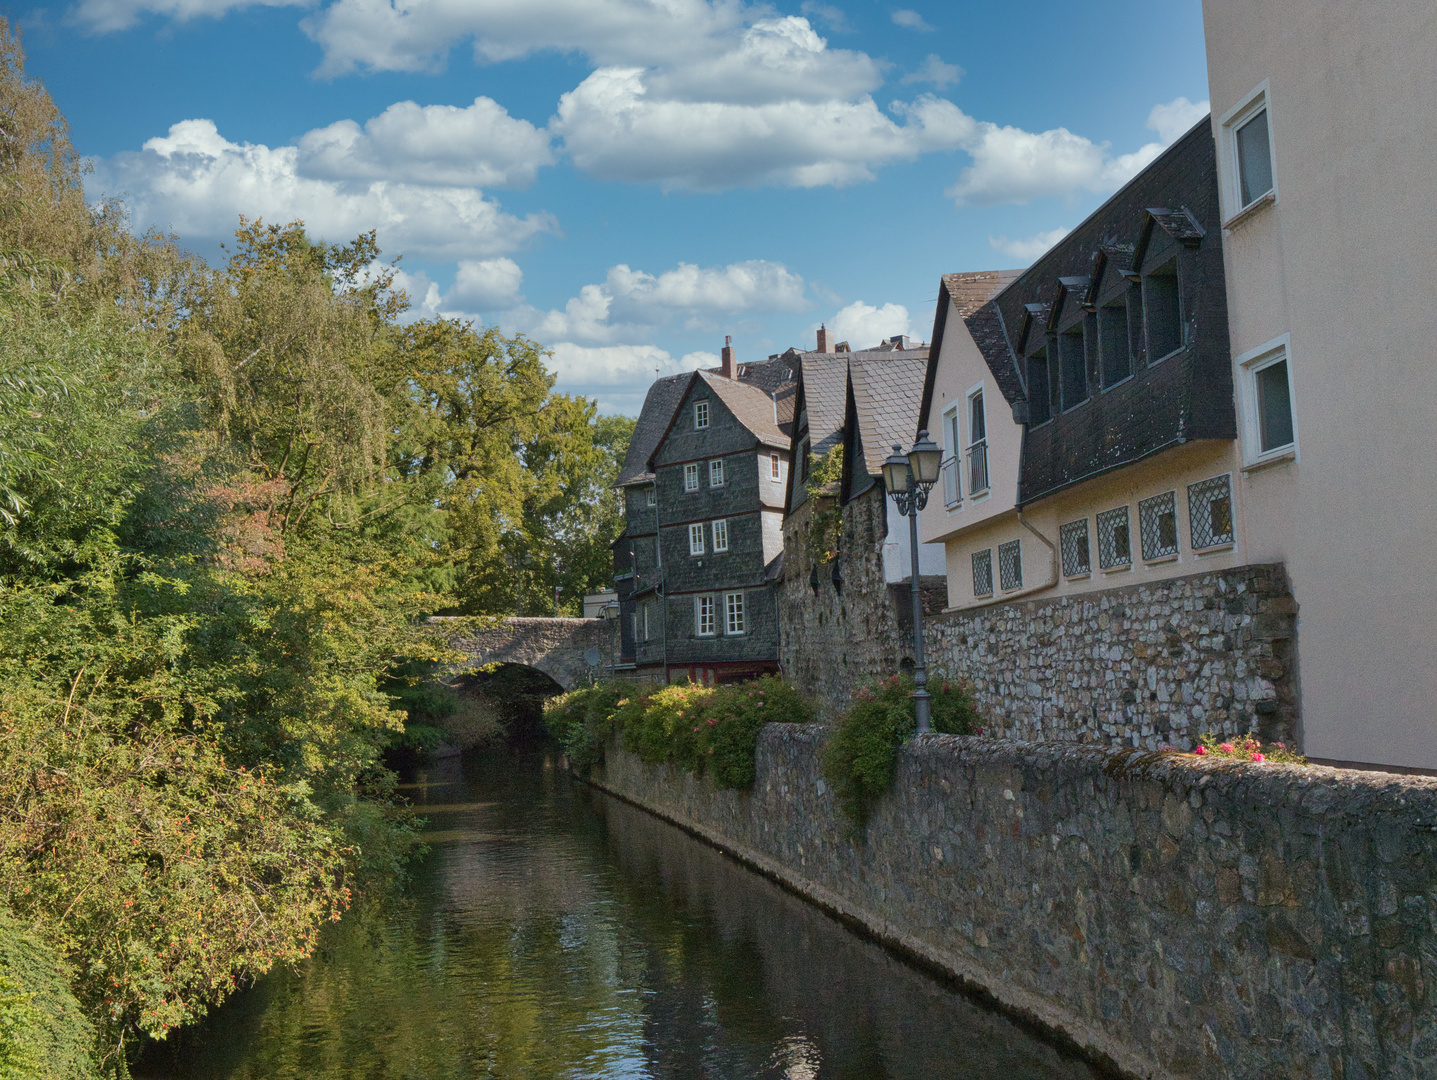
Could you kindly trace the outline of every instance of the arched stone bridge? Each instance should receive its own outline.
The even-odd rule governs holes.
[[[468,625],[449,642],[452,647],[467,654],[478,664],[509,663],[525,665],[546,674],[567,691],[588,683],[591,678],[597,678],[612,660],[617,623],[599,619],[527,617],[509,617],[490,627]],[[590,663],[597,656],[598,664]]]

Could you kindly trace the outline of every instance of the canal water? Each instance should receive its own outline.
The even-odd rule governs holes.
[[[428,818],[430,853],[418,864],[405,898],[353,912],[326,938],[324,947],[298,971],[279,971],[145,1057],[134,1071],[143,1080],[426,1080],[589,1078],[855,1080],[962,1078],[1013,1080],[1092,1080],[1096,1071],[859,937],[809,905],[662,821],[573,781],[543,755],[442,763],[405,790]]]

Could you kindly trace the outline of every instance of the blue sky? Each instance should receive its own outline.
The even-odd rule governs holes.
[[[42,78],[70,120],[76,145],[95,165],[88,189],[124,195],[138,227],[173,228],[188,246],[214,258],[241,214],[305,222],[324,239],[341,242],[374,227],[388,256],[400,255],[416,313],[460,315],[529,334],[553,350],[560,389],[596,397],[605,411],[635,414],[656,368],[664,374],[713,362],[727,333],[744,360],[811,343],[821,320],[860,348],[902,331],[927,339],[940,272],[1024,266],[1207,110],[1200,0],[1081,0],[996,3],[841,0],[295,0],[67,0],[35,8],[22,2],[9,13],[21,25],[32,75]]]

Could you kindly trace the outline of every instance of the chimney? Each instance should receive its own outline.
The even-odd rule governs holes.
[[[826,326],[822,323],[817,333],[817,344],[816,351],[820,353],[830,353],[834,351],[831,339],[830,332],[826,330]]]
[[[734,379],[734,373],[733,350],[731,344],[731,336],[726,335],[725,342],[721,355],[721,372],[723,378],[730,379]]]

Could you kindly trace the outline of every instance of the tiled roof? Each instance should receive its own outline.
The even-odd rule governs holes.
[[[782,414],[775,415],[775,399],[755,385],[725,378],[707,371],[699,371],[698,377],[704,380],[739,422],[763,444],[788,449],[790,445],[790,437],[781,426]],[[792,417],[792,395],[788,394],[787,400],[790,422]]]
[[[943,274],[941,281],[929,354],[931,359],[922,390],[920,416],[931,408],[936,371],[951,307],[963,318],[1005,395],[1009,394],[1011,386],[1016,386],[1020,397],[1023,390],[1015,372],[1002,374],[1003,367],[1012,368],[1014,363],[1004,342],[1001,315],[996,312],[984,313],[985,305],[1024,274],[1022,270],[994,270]]]
[[[798,362],[801,367],[811,453],[821,458],[834,445],[840,442],[845,413],[847,366],[850,354],[812,352],[799,354]]]
[[[942,279],[948,290],[950,298],[959,314],[966,318],[974,313],[999,291],[1022,274],[1022,270],[1001,270],[943,274]]]
[[[859,432],[863,448],[867,475],[876,477],[881,474],[882,464],[896,442],[907,449],[916,439],[921,397],[927,365],[927,349],[890,353],[884,359],[866,358],[862,353],[851,356],[849,368]]]
[[[969,331],[1006,401],[1011,404],[1025,397],[1025,391],[1014,356],[1005,335],[1001,315],[996,304],[987,302],[971,315],[965,316],[964,321]]]
[[[647,394],[627,450],[624,462],[615,485],[622,486],[654,479],[646,464],[665,432],[691,378],[689,373],[659,378],[651,386]]]

